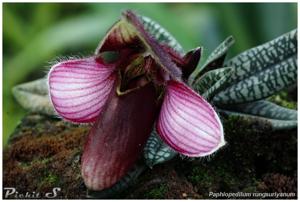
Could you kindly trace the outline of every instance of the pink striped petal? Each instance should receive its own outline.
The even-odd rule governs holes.
[[[211,105],[190,88],[183,83],[172,80],[168,82],[167,89],[162,106],[157,124],[157,130],[164,141],[170,145],[173,149],[186,156],[195,157],[205,156],[211,154],[225,144],[222,125],[218,116]]]
[[[101,111],[113,87],[115,77],[113,73],[115,67],[105,64],[99,59],[91,57],[90,58],[71,60],[59,63],[53,66],[48,75],[49,89],[50,97],[54,107],[58,114],[67,120],[80,123],[94,122]]]

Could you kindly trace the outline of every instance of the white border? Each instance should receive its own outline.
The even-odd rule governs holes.
[[[11,3],[20,2],[24,3],[28,2],[43,3],[70,3],[74,2],[75,3],[121,3],[129,2],[138,3],[150,3],[154,2],[161,3],[170,3],[174,2],[191,3],[245,3],[249,2],[258,3],[298,3],[298,0],[292,0],[280,1],[276,0],[272,1],[268,0],[269,1],[250,0],[246,1],[238,1],[234,0],[226,1],[213,0],[209,1],[204,1],[190,0],[186,1],[170,0],[159,1],[159,0],[146,1],[130,0],[132,1],[121,0],[103,1],[91,0],[85,1],[75,0],[71,1],[69,0],[61,1],[57,0],[47,1],[37,1],[39,0],[23,1],[19,0],[11,1],[5,0],[7,1],[1,1],[0,18],[3,24],[2,18],[3,10],[3,3]],[[2,70],[0,74],[1,76],[1,83],[0,85],[2,90],[1,97],[1,119],[0,117],[1,122],[0,127],[3,135],[3,85],[2,87],[3,81],[3,72]],[[0,190],[1,198],[3,195],[3,183],[2,179],[3,167],[3,156],[4,155],[0,155],[1,165],[0,173],[1,181],[0,183],[1,187],[1,192]],[[1,41],[1,55],[0,59],[3,70],[3,40]],[[298,145],[298,170],[299,171],[300,165],[299,160],[299,143]],[[299,178],[299,172],[298,173],[298,198],[299,196],[299,182],[300,176]],[[2,154],[3,154],[3,138],[2,136],[1,141]],[[2,25],[0,29],[1,31],[1,38],[3,39],[3,34]],[[118,201],[116,200],[102,200],[105,201]],[[298,28],[299,26],[299,19],[300,19],[298,14]],[[300,86],[300,82],[298,78],[298,86]],[[300,97],[298,89],[298,101]],[[87,201],[96,201],[94,200],[84,200]],[[299,14],[299,9],[297,6],[297,10]],[[298,135],[300,130],[298,126]],[[274,201],[272,200],[263,200],[266,201]],[[58,201],[65,201],[63,200],[55,200]],[[257,201],[255,200],[247,200],[250,201]],[[299,49],[299,42],[298,44],[298,51]],[[26,200],[29,201],[35,201],[33,200]],[[170,200],[163,200],[166,201],[172,201]],[[298,53],[298,59],[300,54]],[[298,112],[298,118],[300,113]],[[231,201],[230,199],[225,201]],[[129,201],[128,199],[123,201]],[[154,201],[153,199],[148,201]],[[44,201],[49,201],[47,200],[41,200]],[[72,201],[77,201],[75,200],[69,200]],[[210,200],[213,201],[218,201],[216,200]],[[233,200],[236,201],[241,201],[239,200]],[[299,104],[298,107],[299,110]],[[184,200],[179,200],[182,201]]]

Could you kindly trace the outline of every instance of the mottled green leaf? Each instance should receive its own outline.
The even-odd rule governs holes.
[[[239,104],[231,106],[226,107],[227,110],[235,111],[258,116],[274,119],[281,120],[297,120],[297,111],[283,107],[269,101],[263,100],[258,101],[244,104]]]
[[[237,82],[249,77],[250,76],[256,74],[261,71],[265,70],[290,58],[293,56],[297,55],[297,30],[295,29],[273,40],[259,46],[247,50],[233,58],[225,62],[225,66],[230,66],[234,67],[235,71],[232,76],[232,79]]]
[[[111,198],[116,198],[118,194],[128,189],[135,181],[146,168],[146,165],[144,164],[136,164],[125,176],[114,185],[111,187],[107,189],[105,189],[101,191],[94,191],[88,190],[87,197],[90,198],[100,199]]]
[[[45,78],[41,79],[39,79],[34,81],[18,85],[13,88],[13,94],[18,103],[25,109],[30,111],[49,115],[55,115],[56,113],[54,110],[48,95],[48,90],[47,83]]]
[[[178,52],[182,54],[184,54],[184,51],[182,47],[170,33],[162,27],[156,22],[149,18],[144,16],[140,16],[142,20],[145,30],[147,31],[160,42],[166,44]]]
[[[297,57],[298,56],[294,55],[273,65],[263,69],[263,71],[259,71],[247,78],[237,83],[232,85],[219,93],[213,98],[213,102],[219,105],[241,103],[258,100],[268,97],[277,92],[288,87],[293,84],[297,81]]]
[[[281,120],[264,117],[255,115],[248,114],[240,112],[230,111],[228,110],[218,109],[218,112],[222,113],[220,114],[225,114],[231,116],[236,116],[241,117],[247,120],[252,121],[257,121],[269,123],[273,130],[280,130],[289,129],[297,127],[297,120]]]
[[[213,102],[213,97],[221,91],[226,88],[231,84],[230,79],[232,71],[232,69],[231,67],[227,67],[223,69],[227,70],[225,71],[223,76],[218,80],[207,90],[202,95],[205,99],[211,102]]]
[[[202,70],[208,66],[212,65],[213,62],[220,58],[223,58],[222,62],[221,65],[223,64],[225,58],[222,57],[227,54],[228,49],[233,45],[235,41],[233,37],[234,36],[230,36],[224,40],[209,56],[207,59],[206,63],[203,66]]]
[[[223,67],[223,64],[228,50],[234,43],[235,42],[233,37],[231,36],[230,36],[224,40],[208,57],[204,65],[199,68],[196,69],[192,75],[193,78],[194,76],[194,80],[192,81],[193,85],[194,85],[200,81],[202,76],[203,75],[207,72],[217,68]]]
[[[209,71],[210,72],[207,72],[199,78],[198,82],[194,83],[193,87],[199,94],[203,94],[204,93],[213,86],[221,79],[225,76],[227,75],[228,77],[228,73],[232,70],[231,69],[230,67],[224,67],[226,68],[221,68]]]
[[[161,140],[161,139],[158,135],[154,129],[148,140],[144,149],[144,156],[146,163],[149,167],[152,167],[157,164],[165,162],[171,159],[177,155],[177,152],[173,150]]]

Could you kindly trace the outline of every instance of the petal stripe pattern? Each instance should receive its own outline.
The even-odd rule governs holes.
[[[65,119],[73,122],[82,123],[94,122],[101,111],[113,87],[115,79],[114,68],[112,65],[107,65],[98,59],[91,57],[91,58],[71,60],[59,63],[53,66],[49,73],[48,77],[51,100],[56,111]]]
[[[199,95],[186,85],[178,81],[170,80],[167,85],[167,89],[162,106],[157,125],[157,130],[162,139],[167,143],[175,150],[187,156],[196,157],[205,156],[211,154],[225,144],[222,124],[217,114],[214,110],[212,106]]]

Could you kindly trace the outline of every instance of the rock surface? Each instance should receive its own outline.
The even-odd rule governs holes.
[[[280,198],[297,198],[297,130],[270,132],[269,127],[265,123],[251,122],[236,118],[227,117],[223,120],[227,145],[213,155],[206,158],[190,160],[185,158],[177,157],[171,161],[144,171],[134,184],[122,193],[114,194],[112,198],[143,199],[190,199],[215,198],[211,193],[228,192],[245,192],[250,193],[265,192],[269,193],[276,192],[294,193],[294,196],[284,196]],[[37,114],[29,114],[22,121],[11,136],[8,146],[4,149],[3,187],[14,187],[18,193],[11,194],[6,198],[20,198],[20,194],[40,193],[39,198],[46,198],[45,194],[52,191],[54,187],[59,187],[56,198],[71,199],[87,198],[87,192],[80,173],[80,158],[86,135],[90,127],[89,125],[74,125],[61,120]],[[217,198],[226,198],[226,196],[220,196]],[[33,199],[35,194],[28,197]],[[263,198],[262,195],[255,198]],[[234,198],[245,198],[243,197],[230,197]],[[6,191],[3,192],[5,198]]]

